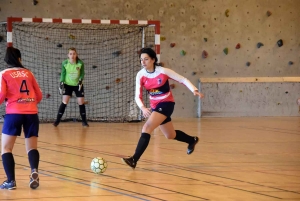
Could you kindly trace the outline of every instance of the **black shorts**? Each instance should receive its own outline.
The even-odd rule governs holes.
[[[171,116],[174,110],[175,103],[173,102],[160,102],[156,107],[154,110],[152,107],[152,111],[155,111],[166,116],[167,118],[159,125],[162,125],[166,123],[171,121]]]
[[[64,85],[65,91],[63,95],[65,95],[72,96],[73,90],[75,93],[77,98],[78,97],[84,97],[84,89],[83,84],[81,89],[79,92],[79,86],[72,86],[65,84]]]

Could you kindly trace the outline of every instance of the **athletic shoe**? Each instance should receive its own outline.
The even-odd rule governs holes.
[[[7,180],[3,182],[4,183],[0,185],[0,189],[2,189],[15,190],[16,188],[16,181],[12,180],[11,182],[7,182]]]
[[[122,160],[124,164],[126,164],[132,168],[133,169],[135,169],[136,165],[136,163],[133,158],[134,157],[129,157],[128,158],[124,158],[120,159]]]
[[[53,124],[53,126],[57,127],[58,126],[60,122],[56,120]]]
[[[192,154],[195,148],[195,145],[198,143],[199,139],[198,137],[194,137],[194,142],[188,145],[187,152],[188,156],[189,154],[190,156],[191,152]]]
[[[82,122],[82,126],[85,127],[89,127],[89,124],[86,122]]]
[[[35,189],[39,186],[39,175],[36,169],[33,169],[31,174],[30,176],[30,180],[29,184],[30,188]]]

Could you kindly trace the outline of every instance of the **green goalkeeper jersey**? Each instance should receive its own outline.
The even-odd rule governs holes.
[[[62,62],[62,69],[61,73],[60,82],[63,82],[68,85],[73,86],[77,86],[80,79],[82,81],[84,78],[84,63],[79,59],[77,63],[71,64],[68,59]]]

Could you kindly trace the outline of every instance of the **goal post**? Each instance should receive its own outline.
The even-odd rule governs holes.
[[[123,122],[138,121],[142,119],[140,111],[134,101],[135,81],[136,74],[141,68],[138,56],[139,50],[143,47],[152,47],[156,52],[160,61],[160,22],[149,20],[108,20],[86,19],[66,19],[44,18],[30,18],[8,17],[6,26],[7,34],[6,38],[8,47],[12,46],[21,50],[22,56],[22,63],[33,72],[43,92],[43,99],[39,106],[39,115],[41,122],[51,122],[55,120],[62,97],[59,95],[58,90],[62,61],[67,59],[67,54],[70,47],[76,48],[80,59],[84,62],[85,73],[84,86],[87,115],[88,121],[113,122]],[[62,120],[68,121],[69,120],[74,121],[81,120],[76,97],[74,93],[67,107]],[[147,98],[143,99],[147,104]]]

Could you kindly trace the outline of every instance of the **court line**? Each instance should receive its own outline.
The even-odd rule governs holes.
[[[137,182],[130,180],[124,179],[120,179],[120,178],[108,175],[103,175],[103,176],[119,180],[147,186],[149,187],[161,189],[167,191],[174,193],[191,197],[203,200],[208,200],[210,199],[199,197],[200,196],[195,196],[188,194],[172,190],[155,186],[143,183]],[[153,198],[159,200],[165,201],[165,200],[148,195],[139,193],[132,191],[120,188],[119,188],[105,184],[100,183],[100,185],[128,192],[141,195],[147,197]],[[39,161],[50,164],[59,166],[60,167],[66,167],[75,170],[82,171],[87,173],[94,174],[93,172],[82,169],[76,168],[71,166],[63,165],[51,162],[42,160]],[[54,172],[48,170],[44,170],[39,168],[39,170],[42,170],[46,172],[50,172],[50,173],[67,177],[71,178],[88,182],[90,182],[89,180],[85,180],[80,178],[72,177],[67,175]],[[90,158],[88,157],[75,154],[71,154],[67,152],[57,151],[58,150],[44,149],[46,150],[55,151],[61,153],[73,155],[78,156],[80,156],[84,158]],[[14,156],[23,157],[21,158],[26,158],[26,156],[22,156],[20,155],[14,154]],[[25,166],[26,165],[20,164],[17,165]],[[62,179],[64,178],[59,178]]]
[[[255,194],[278,199],[283,199],[278,197],[268,195],[261,193],[256,192],[238,188],[229,186],[201,180],[187,177],[164,172],[156,171],[152,169],[143,168],[139,168],[142,169],[159,173],[173,176],[198,181],[224,187],[242,191]],[[111,176],[107,175],[105,175],[112,178],[127,181],[133,183],[139,184],[151,187],[157,188],[158,187],[154,186],[142,183],[136,182],[130,180],[126,180]],[[189,169],[183,168],[179,166],[169,165],[165,165],[163,166],[171,167],[175,167],[178,169],[184,170],[186,171],[198,173],[202,174],[206,174],[196,171],[192,171]],[[45,148],[43,148],[43,149],[51,151],[54,151],[67,154],[84,157],[88,158],[86,156],[82,156],[77,154],[73,154],[66,152],[59,151]],[[275,189],[275,188],[257,184],[243,181],[241,180],[231,179],[229,180],[233,180],[237,181],[254,185],[266,187]],[[207,174],[205,175],[213,176],[221,178],[230,179],[228,178]],[[87,151],[87,149],[77,148],[77,150],[82,150]],[[146,160],[140,160],[142,161],[150,163]],[[73,147],[69,147],[69,146],[65,148],[71,148],[76,149]],[[166,189],[163,190],[171,191],[172,193],[172,190]],[[98,151],[93,150],[93,153],[95,153]],[[277,190],[285,191],[286,190],[276,189]],[[194,197],[192,195],[184,194],[185,195],[191,196]],[[88,151],[92,152],[92,150],[88,149]],[[155,163],[161,165],[163,164],[161,163]],[[204,199],[206,198],[196,197],[199,198]],[[122,164],[120,163],[114,163],[117,164]],[[182,194],[184,193],[176,192]],[[99,152],[97,153],[101,153],[103,152]],[[113,156],[115,155],[111,155],[109,156]],[[77,170],[82,170],[80,169],[79,169]]]

